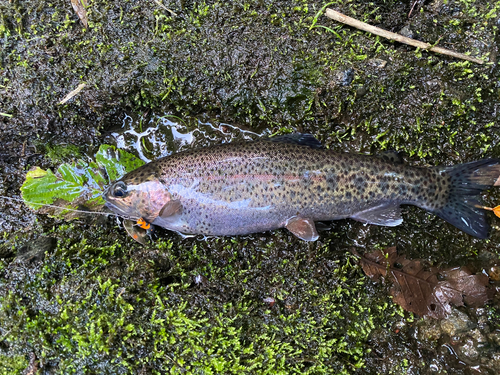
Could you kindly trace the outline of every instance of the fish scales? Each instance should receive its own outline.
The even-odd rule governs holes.
[[[257,142],[253,144],[236,145],[232,144],[217,146],[200,152],[182,153],[159,161],[157,173],[166,185],[181,186],[187,188],[196,183],[196,192],[210,197],[209,201],[228,202],[248,202],[248,207],[255,208],[272,206],[277,214],[286,217],[289,213],[300,214],[319,220],[329,220],[347,217],[356,212],[384,201],[398,199],[402,202],[413,201],[422,203],[426,200],[438,203],[440,197],[435,192],[438,188],[431,186],[426,192],[418,187],[429,182],[438,185],[437,176],[428,170],[393,165],[375,157],[342,154],[287,144]],[[171,193],[177,198],[181,198],[182,192],[172,188]],[[445,191],[446,180],[439,183],[440,191]],[[223,210],[225,215],[226,203],[212,209]],[[206,199],[200,199],[201,203],[208,203]],[[189,194],[189,189],[181,189]]]
[[[157,160],[129,173],[120,180],[127,188],[126,197],[113,197],[111,187],[106,194],[107,205],[116,212],[135,217],[139,216],[154,224],[183,233],[213,235],[235,235],[259,232],[286,227],[299,237],[310,241],[318,237],[313,222],[349,218],[373,224],[394,226],[402,222],[399,205],[412,204],[433,212],[457,226],[457,222],[470,221],[462,230],[483,238],[487,227],[482,211],[468,207],[476,217],[460,217],[461,199],[456,199],[453,184],[472,186],[471,181],[477,185],[473,192],[466,191],[466,197],[472,202],[472,195],[495,183],[500,173],[499,160],[491,159],[470,167],[436,167],[432,168],[412,167],[375,156],[338,153],[330,150],[292,143],[265,141],[232,143],[181,152]]]

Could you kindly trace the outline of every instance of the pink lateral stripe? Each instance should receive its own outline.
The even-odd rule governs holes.
[[[295,182],[299,182],[302,180],[307,180],[307,179],[318,182],[327,180],[326,179],[325,175],[320,174],[307,177],[301,177],[293,175],[287,175],[279,176],[267,174],[241,174],[237,175],[224,176],[226,175],[218,176],[211,175],[203,177],[209,180],[215,180],[228,179],[239,180],[237,179],[246,180],[271,181],[277,179],[282,179],[286,181]]]

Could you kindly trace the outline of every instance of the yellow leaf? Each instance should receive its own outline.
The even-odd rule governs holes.
[[[47,171],[42,169],[39,167],[34,167],[34,168],[27,172],[26,179],[33,178],[40,178],[46,176],[48,172]]]

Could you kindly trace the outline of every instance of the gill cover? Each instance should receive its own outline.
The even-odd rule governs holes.
[[[159,214],[161,210],[166,204],[172,200],[171,196],[162,183],[155,176],[151,175],[145,178],[141,178],[133,171],[111,185],[105,193],[106,206],[116,213],[123,216],[136,219],[143,218],[148,222],[152,222]]]

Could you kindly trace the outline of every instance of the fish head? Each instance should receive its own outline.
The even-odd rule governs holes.
[[[158,215],[161,209],[171,200],[171,196],[161,181],[157,178],[153,176],[136,178],[134,173],[132,172],[111,184],[104,193],[105,205],[118,215],[136,219],[143,218],[148,222],[152,222]]]

